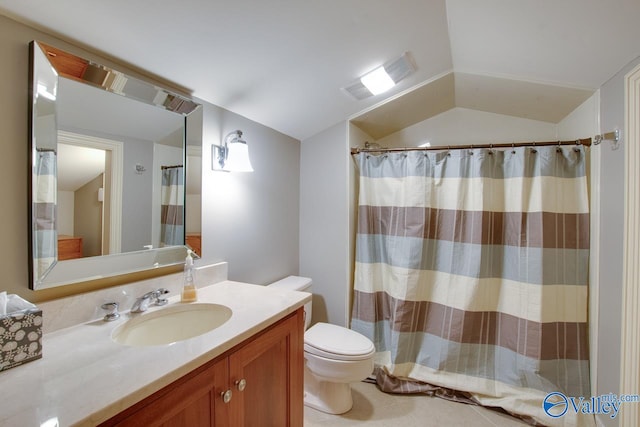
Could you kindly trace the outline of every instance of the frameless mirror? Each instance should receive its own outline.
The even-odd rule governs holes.
[[[31,99],[31,168],[30,288],[41,289],[178,264],[184,261],[187,245],[201,255],[201,160],[202,110],[198,104],[180,95],[35,40],[31,45],[30,89]]]

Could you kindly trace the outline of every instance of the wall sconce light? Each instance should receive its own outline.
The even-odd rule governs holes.
[[[212,145],[212,170],[216,171],[239,172],[254,172],[249,158],[247,142],[242,139],[242,131],[236,130],[226,135],[222,145]]]

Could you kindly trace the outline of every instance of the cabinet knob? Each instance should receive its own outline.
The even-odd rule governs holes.
[[[235,382],[235,384],[238,390],[242,392],[246,387],[246,381],[245,379],[241,379],[241,380]]]
[[[221,396],[224,403],[229,403],[232,397],[232,392],[230,389],[224,392],[221,392]]]

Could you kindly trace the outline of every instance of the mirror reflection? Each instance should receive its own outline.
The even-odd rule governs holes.
[[[200,255],[201,169],[201,109],[191,101],[160,88],[38,42],[32,42],[32,141],[33,145],[32,208],[32,289],[38,289],[179,263],[184,260],[186,242]]]

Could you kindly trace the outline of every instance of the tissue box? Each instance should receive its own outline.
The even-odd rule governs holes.
[[[0,371],[2,371],[42,357],[42,325],[43,321],[42,310],[35,308],[0,316]]]

